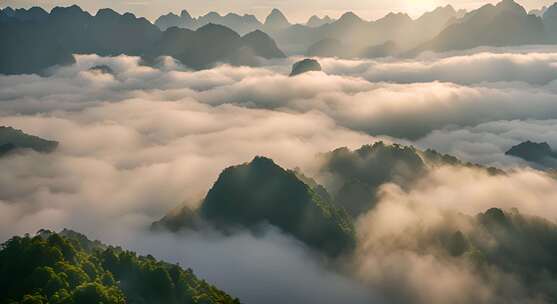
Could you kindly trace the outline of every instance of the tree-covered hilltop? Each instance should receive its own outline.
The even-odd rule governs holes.
[[[233,298],[222,291],[204,281],[197,278],[190,269],[184,270],[180,266],[158,261],[151,256],[139,256],[135,253],[88,240],[85,236],[66,230],[60,233],[53,233],[49,231],[42,231],[35,236],[14,237],[0,246],[0,304],[74,304],[102,304],[182,303],[239,303],[238,299]]]
[[[411,146],[406,146],[398,144],[385,144],[382,140],[370,145],[365,145],[353,151],[345,147],[319,155],[321,165],[320,169],[321,173],[330,176],[331,184],[325,186],[336,202],[341,206],[355,219],[374,207],[377,199],[376,195],[380,186],[386,183],[394,183],[405,188],[428,172],[429,169],[440,166],[452,166],[471,167],[485,170],[490,174],[505,174],[502,170],[494,168],[486,168],[476,164],[462,162],[456,157],[440,153],[430,149],[422,151]]]
[[[177,214],[167,216],[160,221],[154,224],[154,227],[164,227],[176,230],[186,227],[196,228],[198,222],[205,222],[225,232],[238,228],[246,228],[250,230],[256,230],[265,224],[269,224],[294,237],[311,247],[330,256],[336,256],[350,251],[355,245],[354,227],[350,218],[343,209],[336,206],[323,187],[311,187],[298,178],[294,172],[286,170],[277,165],[270,159],[262,157],[256,157],[252,162],[227,168],[221,174],[203,201],[200,208],[194,211],[185,208]]]

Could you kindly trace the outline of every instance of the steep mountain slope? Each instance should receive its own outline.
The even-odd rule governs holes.
[[[151,256],[138,256],[134,253],[88,240],[84,235],[71,231],[65,230],[58,234],[43,230],[36,236],[13,237],[0,247],[0,303],[63,303],[74,304],[102,303],[106,304],[141,303],[237,303],[240,302],[195,276],[191,270],[184,270],[178,266],[158,261]]]
[[[256,231],[269,224],[298,239],[307,245],[331,256],[337,256],[352,249],[355,241],[352,223],[348,216],[329,199],[328,195],[323,194],[323,188],[317,191],[300,180],[294,172],[284,170],[269,159],[257,156],[252,162],[228,168],[223,171],[214,185],[210,190],[197,211],[192,211],[186,208],[177,214],[167,216],[159,222],[154,224],[154,227],[167,227],[175,231],[183,227],[196,227],[195,223],[202,220],[225,232],[229,232],[239,228],[243,228]]]

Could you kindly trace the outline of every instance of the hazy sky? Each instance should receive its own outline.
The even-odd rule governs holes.
[[[298,22],[306,21],[313,13],[322,16],[326,14],[336,17],[347,11],[353,11],[362,17],[368,19],[375,19],[382,16],[391,11],[400,11],[407,12],[414,17],[426,11],[441,5],[451,4],[457,8],[474,9],[486,3],[494,3],[498,0],[348,0],[344,1],[332,0],[308,0],[304,1],[294,0],[166,0],[0,0],[0,7],[8,6],[17,7],[41,6],[48,9],[58,5],[67,6],[75,3],[87,10],[94,12],[100,8],[109,7],[121,12],[129,11],[152,20],[160,15],[171,11],[178,12],[183,9],[187,9],[194,16],[207,13],[209,11],[216,11],[220,13],[234,12],[255,14],[262,21],[272,8],[279,8],[288,16],[291,21]],[[538,8],[552,3],[556,0],[517,0],[528,9]]]

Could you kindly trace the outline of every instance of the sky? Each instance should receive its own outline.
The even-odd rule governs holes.
[[[121,12],[132,12],[139,16],[145,17],[154,21],[158,16],[171,12],[177,13],[183,9],[187,9],[194,16],[201,15],[211,11],[216,11],[224,14],[230,12],[255,14],[262,22],[272,8],[280,8],[292,22],[304,22],[313,14],[321,16],[328,15],[336,18],[346,11],[352,11],[365,19],[377,19],[392,11],[397,12],[406,12],[415,17],[438,6],[450,4],[459,9],[473,9],[485,4],[499,2],[495,0],[352,0],[348,1],[326,0],[308,0],[304,1],[288,0],[281,1],[277,0],[0,0],[0,7],[10,6],[15,7],[22,7],[41,6],[46,9],[50,9],[55,6],[66,6],[76,4],[91,12],[95,12],[100,8],[109,7]],[[552,4],[554,0],[518,0],[518,2],[529,10]]]

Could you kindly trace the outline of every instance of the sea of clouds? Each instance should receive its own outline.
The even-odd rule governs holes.
[[[356,303],[387,302],[446,303],[447,296],[454,303],[492,303],[495,286],[517,286],[515,297],[521,297],[519,284],[501,274],[489,282],[480,281],[466,265],[415,254],[404,231],[418,223],[435,226],[446,225],[446,211],[474,215],[491,207],[512,208],[553,221],[557,220],[557,181],[544,172],[531,168],[529,163],[503,154],[511,147],[525,140],[544,141],[557,148],[557,50],[549,48],[480,49],[467,52],[425,55],[416,59],[348,60],[320,58],[324,70],[288,78],[290,66],[297,58],[269,62],[261,67],[235,67],[223,64],[204,71],[192,71],[165,57],[155,67],[143,66],[138,58],[123,56],[104,58],[93,55],[76,55],[76,65],[52,69],[47,77],[28,75],[0,76],[0,125],[8,125],[41,137],[60,141],[59,149],[50,155],[27,152],[0,158],[0,240],[45,228],[53,229],[70,228],[106,242],[119,245],[193,268],[198,274],[248,303]],[[339,270],[324,265],[305,246],[273,229],[258,237],[245,232],[227,238],[216,233],[154,234],[148,231],[149,224],[183,203],[195,208],[224,168],[249,161],[258,154],[269,157],[285,168],[298,168],[319,180],[315,155],[345,146],[353,149],[380,140],[410,144],[423,149],[432,148],[468,161],[507,169],[508,175],[491,176],[478,169],[442,167],[431,171],[408,190],[385,184],[378,207],[357,221],[360,244],[356,256]],[[389,247],[376,247],[386,237],[400,238],[406,250],[388,251]],[[399,297],[391,298],[393,286],[399,286]],[[97,66],[109,66],[111,73],[91,68]],[[472,298],[466,291],[477,291]]]

